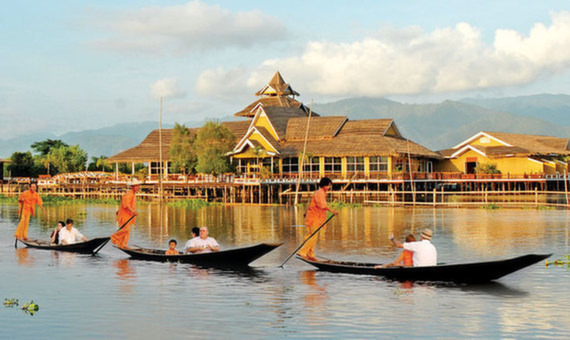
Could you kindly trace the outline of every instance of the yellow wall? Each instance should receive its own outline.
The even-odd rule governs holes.
[[[547,161],[544,161],[544,172],[545,174],[549,174],[551,175],[556,174],[556,163]]]
[[[260,114],[260,115],[256,121],[255,126],[262,127],[266,128],[273,137],[274,138],[277,140],[279,140],[279,138],[274,130],[274,129],[271,124],[267,117],[266,118],[265,114]]]
[[[496,164],[499,171],[503,174],[518,174],[543,173],[543,165],[539,163],[530,160],[526,157],[515,157],[493,158],[487,158],[476,152],[470,150],[455,159],[444,159],[434,164],[435,171],[442,172],[465,172],[465,165],[467,158],[477,158],[477,163],[492,163]]]

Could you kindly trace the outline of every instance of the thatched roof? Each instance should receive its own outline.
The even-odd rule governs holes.
[[[150,132],[144,140],[138,145],[110,157],[106,160],[112,163],[119,162],[134,162],[138,163],[154,161],[159,161],[160,157],[159,148],[159,130],[157,129]],[[240,121],[238,122],[222,122],[221,124],[229,129],[235,135],[237,140],[241,139],[247,131],[250,123],[246,121]],[[170,145],[173,135],[174,129],[162,129],[162,157],[163,161],[170,161]],[[195,134],[200,128],[189,128],[191,134]]]
[[[263,88],[254,94],[257,96],[299,96],[299,93],[293,90],[289,84],[285,82],[278,70],[268,84],[263,87]]]
[[[269,107],[286,107],[302,109],[308,116],[309,108],[308,108],[300,102],[296,100],[289,97],[282,97],[278,96],[276,97],[263,97],[255,101],[242,110],[234,114],[235,117],[253,117],[257,111],[258,106]],[[313,112],[314,117],[319,115]]]
[[[477,151],[490,158],[521,156],[526,157],[534,155],[540,155],[544,156],[555,155],[570,155],[570,139],[548,136],[494,132],[482,131],[451,149],[441,150],[439,152],[443,157],[450,158],[461,150],[466,151],[470,149]],[[498,146],[469,145],[473,141],[481,137],[488,137],[496,140],[504,145]]]
[[[546,155],[551,154],[570,154],[569,138],[563,138],[548,136],[535,135],[494,132],[483,132],[513,146],[528,150],[529,153]]]
[[[306,117],[305,111],[299,108],[281,107],[263,107],[262,109],[268,117],[271,123],[275,129],[280,139],[285,139],[288,124],[289,120],[293,118]]]
[[[321,139],[332,139],[339,132],[343,125],[348,119],[346,116],[328,116],[326,117],[311,117],[309,124],[308,139],[316,140]],[[307,125],[308,117],[303,117],[299,118],[292,118],[288,120],[286,131],[286,141],[304,140],[307,133]]]

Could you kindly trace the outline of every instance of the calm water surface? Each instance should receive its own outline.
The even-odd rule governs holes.
[[[268,241],[285,241],[283,246],[253,263],[251,271],[233,271],[198,268],[192,265],[145,262],[128,259],[127,255],[108,245],[95,257],[22,248],[14,249],[12,236],[17,220],[16,205],[0,206],[0,298],[18,298],[21,302],[33,300],[40,305],[40,311],[32,317],[16,309],[0,307],[0,326],[3,338],[211,338],[248,339],[284,337],[297,338],[383,338],[438,337],[527,338],[531,337],[568,338],[570,331],[570,306],[569,271],[564,267],[548,267],[538,264],[486,285],[462,285],[406,284],[381,280],[377,277],[321,273],[293,258],[284,269],[277,268],[303,239],[302,211],[281,207],[210,207],[193,210],[141,205],[136,227],[131,234],[131,245],[166,248],[169,238],[177,238],[181,247],[189,237],[191,226],[207,225],[224,249]],[[391,261],[399,252],[388,243],[387,236],[392,232],[400,236],[429,227],[433,229],[440,262],[462,262],[491,260],[531,253],[554,253],[553,259],[569,254],[569,211],[451,209],[343,208],[321,236],[317,249],[319,254],[336,259],[382,262]],[[114,230],[115,207],[104,205],[47,207],[47,213],[31,220],[29,237],[46,239],[58,220],[70,217],[76,219],[76,226],[88,237],[107,236]]]

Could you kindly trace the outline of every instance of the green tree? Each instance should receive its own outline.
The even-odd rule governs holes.
[[[50,155],[54,166],[55,165],[59,172],[65,173],[70,172],[77,172],[85,170],[85,166],[88,160],[87,153],[79,147],[79,144],[74,146],[62,146],[51,150]]]
[[[11,164],[7,165],[12,177],[37,177],[39,170],[34,161],[33,155],[29,152],[15,152],[10,156]]]
[[[478,163],[476,168],[475,169],[475,173],[480,174],[499,174],[502,172],[501,171],[497,169],[497,164],[495,163]]]
[[[235,145],[235,137],[231,131],[217,121],[211,121],[206,123],[203,127],[198,130],[194,143],[197,159],[196,171],[200,173],[209,174],[218,174],[232,171],[232,167],[229,158],[226,154],[232,150]]]
[[[185,125],[176,123],[174,129],[170,149],[171,167],[174,172],[181,172],[186,174],[195,172],[195,170],[197,159],[194,146],[195,136],[193,136]]]
[[[91,157],[91,161],[88,166],[88,170],[91,171],[101,171],[110,172],[113,170],[112,166],[108,163],[107,158],[109,157],[102,155],[99,157]]]
[[[70,146],[69,145],[60,140],[58,140],[46,139],[46,140],[33,143],[31,146],[33,150],[41,155],[48,155],[51,151],[53,149]]]

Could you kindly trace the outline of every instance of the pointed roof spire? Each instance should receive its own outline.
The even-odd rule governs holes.
[[[265,86],[254,95],[259,96],[299,96],[300,94],[292,89],[292,88],[289,84],[285,82],[281,75],[278,70],[268,84]]]

